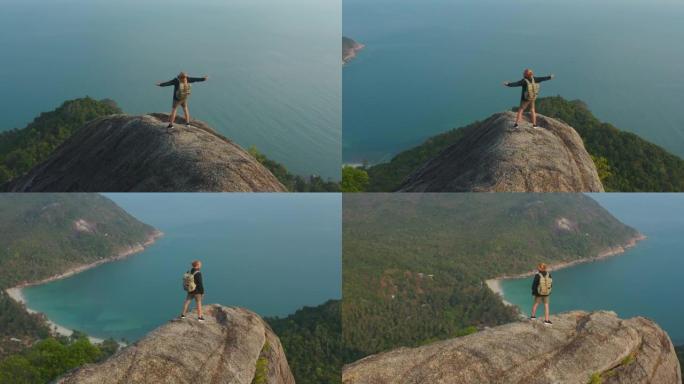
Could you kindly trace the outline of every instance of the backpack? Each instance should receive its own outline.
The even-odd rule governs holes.
[[[187,100],[191,93],[191,84],[182,82],[179,81],[179,86],[176,92],[176,99],[180,101],[184,101]]]
[[[552,286],[552,279],[550,274],[548,273],[544,276],[543,274],[539,273],[538,272],[539,279],[539,283],[537,287],[537,293],[541,296],[548,296],[551,294]]]
[[[535,82],[534,78],[531,79],[531,81],[526,78],[524,80],[527,84],[527,86],[526,91],[524,95],[525,100],[530,101],[535,101],[538,96],[540,92],[540,86],[539,84]]]
[[[188,271],[184,273],[183,278],[183,288],[187,293],[193,292],[197,288],[194,277],[196,273],[200,272],[198,271],[193,272],[195,273],[190,273],[190,271]]]

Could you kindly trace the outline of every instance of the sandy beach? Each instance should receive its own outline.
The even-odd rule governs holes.
[[[159,237],[163,236],[163,232],[155,230],[143,243],[136,244],[121,250],[116,254],[110,257],[99,260],[98,261],[69,269],[63,273],[54,275],[47,278],[36,281],[24,282],[14,287],[5,290],[10,297],[17,302],[23,304],[29,313],[39,313],[30,308],[21,289],[31,286],[43,284],[57,280],[66,278],[106,263],[122,260],[133,255],[141,252],[154,243]],[[69,336],[73,333],[73,331],[48,319],[47,322],[52,329],[54,333],[58,335]],[[103,339],[88,336],[92,343],[101,343]]]
[[[572,261],[553,264],[548,265],[549,272],[574,266],[580,264],[598,261],[614,256],[622,254],[634,246],[640,241],[647,239],[643,234],[639,234],[629,240],[625,245],[612,247],[605,249],[596,256]],[[508,279],[514,279],[533,276],[536,272],[536,269],[525,273],[514,275],[504,275],[491,279],[486,280],[485,282],[492,292],[498,294],[505,305],[513,306],[514,305],[504,299],[504,293],[501,286],[501,281]]]

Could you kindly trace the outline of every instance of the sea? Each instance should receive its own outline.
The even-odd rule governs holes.
[[[270,158],[284,164],[290,172],[305,176],[313,174],[334,180],[340,180],[341,138],[341,0],[201,0],[191,1],[169,0],[0,0],[0,108],[3,117],[0,123],[0,131],[22,128],[41,113],[55,109],[66,100],[89,96],[97,99],[112,98],[127,113],[170,112],[173,88],[158,88],[156,82],[169,80],[183,70],[192,76],[210,75],[209,82],[193,84],[193,92],[189,103],[191,116],[204,121],[246,149],[253,146]]]
[[[439,133],[485,119],[494,113],[509,109],[519,103],[520,89],[503,87],[503,82],[520,80],[524,68],[532,68],[537,75],[555,74],[557,79],[541,84],[542,95],[584,100],[598,118],[659,145],[676,155],[684,158],[684,77],[681,70],[684,54],[681,43],[684,39],[684,2],[668,0],[429,0],[344,0],[343,5],[343,34],[367,45],[354,60],[343,67],[343,162],[348,163],[386,163],[398,152],[410,148]]]

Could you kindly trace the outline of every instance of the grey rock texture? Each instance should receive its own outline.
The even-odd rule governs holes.
[[[192,315],[185,319],[172,321],[158,328],[136,343],[123,349],[102,363],[84,366],[58,379],[57,383],[65,384],[164,383],[211,383],[252,384],[257,368],[257,360],[261,357],[266,359],[267,365],[262,372],[268,384],[294,384],[295,382],[278,338],[259,316],[245,309],[211,305],[204,307],[206,321],[201,323]]]
[[[465,383],[574,384],[588,384],[593,374],[596,380],[600,375],[601,383],[642,384],[649,383],[678,384],[682,382],[678,359],[668,335],[653,322],[641,317],[621,321],[613,312],[582,312],[576,311],[552,317],[553,326],[545,326],[539,321],[527,321],[509,324],[489,329],[467,336],[439,342],[416,348],[403,348],[367,357],[343,368],[343,384],[416,384],[420,383],[441,384]]]
[[[285,192],[285,188],[270,171],[239,146],[210,128],[206,123],[196,120],[186,127],[180,118],[172,129],[167,129],[168,114],[152,114],[140,116],[113,115],[91,121],[63,144],[44,162],[36,166],[27,174],[2,186],[6,191],[17,192],[186,192],[205,191],[266,192]]]
[[[423,165],[407,178],[397,190],[404,192],[600,192],[604,191],[592,159],[585,149],[582,139],[573,128],[557,120],[538,114],[538,123],[541,128],[533,128],[527,121],[514,130],[515,112],[503,112],[491,116],[477,128],[470,131],[463,138]]]

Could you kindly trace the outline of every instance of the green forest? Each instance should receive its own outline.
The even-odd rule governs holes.
[[[285,351],[288,361],[298,384],[341,384],[341,369],[344,353],[342,348],[341,337],[340,300],[331,300],[321,305],[314,307],[306,307],[285,318],[266,318],[274,331],[279,337]]]
[[[579,100],[569,101],[559,96],[542,98],[537,101],[537,112],[547,116],[561,120],[573,127],[583,139],[586,149],[593,158],[606,191],[637,192],[667,192],[684,191],[684,160],[668,152],[664,149],[639,137],[635,134],[623,131],[608,123],[602,122],[594,116],[585,103]],[[369,179],[364,191],[385,192],[395,191],[404,179],[421,165],[461,139],[469,130],[477,129],[482,122],[476,122],[465,127],[454,129],[430,138],[420,145],[397,154],[390,162],[364,167]]]
[[[98,101],[88,97],[67,101],[53,111],[42,113],[23,129],[16,129],[0,133],[0,185],[27,172],[33,167],[43,161],[61,144],[70,137],[87,122],[96,118],[122,112],[112,100]]]
[[[24,128],[12,130],[0,133],[0,185],[25,174],[35,166],[48,158],[53,151],[88,122],[94,119],[109,115],[123,113],[114,101],[107,99],[100,101],[88,97],[66,101],[53,111],[42,113]],[[340,183],[315,175],[305,177],[291,174],[283,165],[270,159],[258,151],[254,146],[248,150],[258,161],[271,171],[288,190],[294,192],[340,192]]]
[[[472,333],[484,327],[497,325],[516,320],[515,309],[506,306],[484,283],[488,278],[531,271],[538,262],[554,263],[592,257],[608,247],[623,244],[637,234],[636,230],[622,224],[593,200],[582,194],[548,194],[347,194],[343,196],[343,303],[342,307],[343,347],[348,351],[346,363],[367,355],[401,346],[416,346],[433,341]]]
[[[91,343],[85,334],[75,331],[70,337],[49,337],[39,341],[23,351],[0,360],[0,384],[27,384],[46,383],[51,381],[68,371],[87,363],[95,363],[106,359],[118,350],[119,344],[111,339],[95,344]]]

